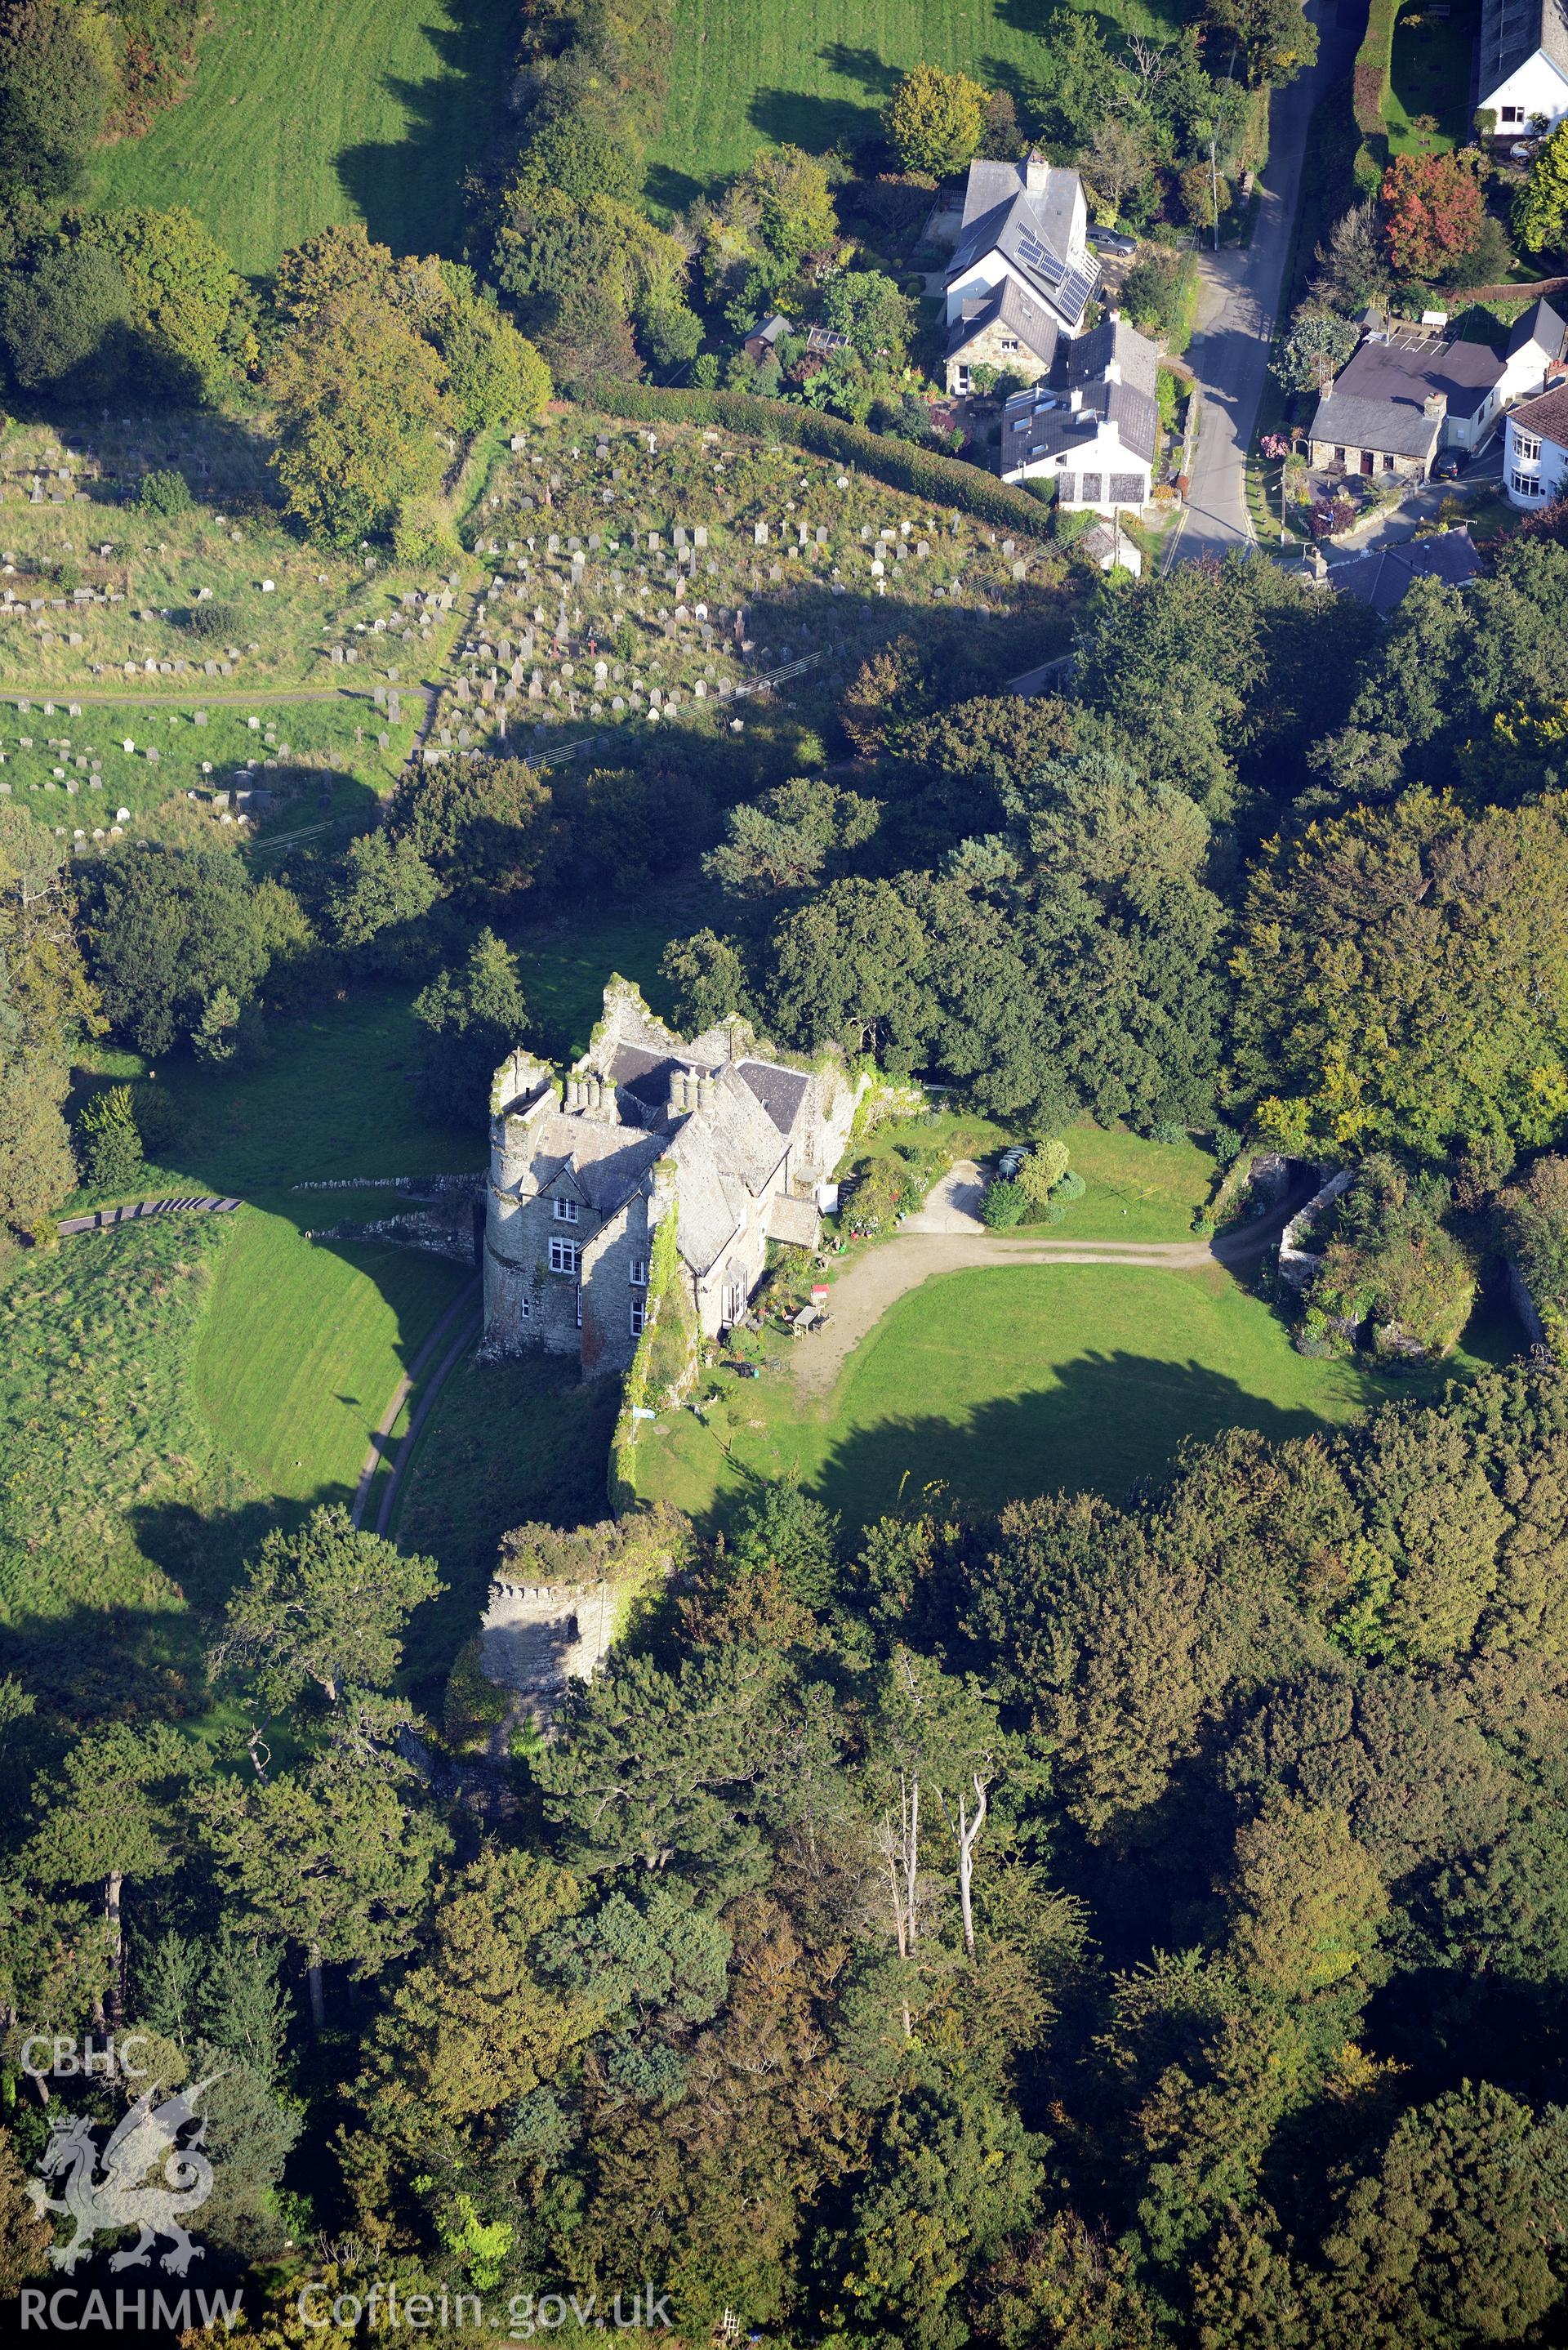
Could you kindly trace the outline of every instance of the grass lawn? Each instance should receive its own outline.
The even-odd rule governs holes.
[[[1394,34],[1390,85],[1384,109],[1390,152],[1443,152],[1466,142],[1470,136],[1469,99],[1472,52],[1479,21],[1478,0],[1457,0],[1447,18],[1437,18],[1417,0],[1400,12]],[[1436,130],[1417,130],[1415,124],[1424,118],[1435,122]]]
[[[289,1217],[246,1208],[222,1263],[192,1357],[193,1391],[212,1430],[263,1492],[277,1500],[303,1503],[351,1499],[369,1443],[400,1380],[432,1326],[472,1275],[457,1263],[398,1246],[309,1243]],[[367,1219],[386,1211],[386,1195],[332,1195],[330,1213]]]
[[[1153,1142],[1119,1128],[1107,1130],[1085,1123],[1065,1134],[1073,1167],[1088,1184],[1085,1198],[1069,1204],[1062,1223],[1051,1229],[1053,1238],[1161,1242],[1190,1239],[1192,1219],[1208,1201],[1216,1166],[1210,1152],[1191,1139],[1174,1145]]]
[[[267,271],[286,247],[329,225],[356,219],[399,252],[461,251],[463,171],[481,160],[505,123],[508,68],[515,42],[516,0],[226,0],[201,46],[195,80],[186,98],[140,139],[110,149],[98,160],[93,193],[109,204],[189,205],[220,238],[244,272]]]
[[[273,1030],[268,1052],[247,1068],[215,1074],[179,1058],[161,1069],[174,1136],[136,1191],[140,1197],[198,1191],[236,1194],[251,1203],[229,1226],[230,1241],[194,1348],[195,1397],[212,1435],[265,1495],[293,1505],[352,1491],[370,1437],[412,1356],[469,1274],[459,1264],[399,1246],[310,1243],[305,1229],[371,1221],[400,1204],[388,1191],[293,1191],[294,1182],[466,1171],[483,1163],[483,1135],[426,1121],[413,1088],[423,1040],[410,1014],[410,990],[359,993]],[[138,1076],[146,1066],[135,1055],[105,1053],[82,1082]]]
[[[1216,1166],[1210,1152],[1191,1139],[1172,1145],[1153,1142],[1119,1127],[1106,1130],[1086,1120],[1065,1132],[1071,1165],[1088,1185],[1083,1198],[1068,1204],[1063,1222],[1051,1227],[1028,1225],[1021,1229],[1062,1240],[1182,1241],[1190,1239],[1192,1219],[1207,1202]],[[976,1115],[944,1111],[915,1119],[890,1121],[876,1129],[867,1142],[853,1144],[847,1160],[897,1155],[900,1149],[941,1150],[953,1159],[967,1157],[985,1162],[1023,1136]]]
[[[710,183],[743,169],[759,146],[787,140],[815,152],[867,138],[900,73],[920,62],[970,72],[986,85],[1025,98],[1043,64],[1041,37],[1053,11],[1048,0],[678,0],[671,88],[662,138],[654,151],[648,191],[656,204],[679,207]],[[1179,33],[1181,11],[1158,0],[1114,0],[1098,13],[1103,22],[1134,32]]]
[[[1230,1425],[1249,1425],[1276,1439],[1307,1432],[1389,1396],[1430,1392],[1447,1378],[1515,1350],[1521,1336],[1507,1318],[1478,1325],[1470,1352],[1438,1372],[1385,1380],[1345,1363],[1309,1360],[1293,1350],[1281,1320],[1218,1269],[1177,1274],[1127,1266],[1016,1266],[939,1276],[902,1297],[852,1357],[824,1409],[807,1411],[783,1362],[752,1383],[723,1380],[724,1397],[704,1427],[691,1411],[669,1415],[645,1437],[640,1483],[649,1499],[666,1499],[704,1519],[722,1516],[752,1477],[797,1473],[809,1489],[857,1524],[938,1486],[963,1508],[986,1510],[1043,1490],[1092,1488],[1119,1498],[1136,1479],[1157,1471],[1189,1434],[1203,1439]]]

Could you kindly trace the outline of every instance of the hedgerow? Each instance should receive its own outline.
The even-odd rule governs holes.
[[[586,386],[585,406],[636,422],[674,421],[715,426],[793,443],[816,455],[852,464],[891,486],[936,504],[957,507],[988,522],[1039,538],[1050,528],[1037,499],[969,465],[791,403],[739,392],[689,390],[599,376]]]

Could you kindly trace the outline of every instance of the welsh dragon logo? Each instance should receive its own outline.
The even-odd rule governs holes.
[[[172,2248],[160,2257],[162,2269],[181,2276],[204,2251],[192,2241],[181,2220],[206,2201],[213,2183],[213,2168],[202,2148],[207,2119],[196,2111],[197,2101],[218,2075],[214,2074],[156,2103],[154,2090],[139,2097],[115,2128],[104,2150],[100,2169],[91,2121],[78,2115],[57,2121],[39,2167],[42,2178],[29,2182],[29,2193],[39,2212],[68,2217],[77,2230],[70,2241],[50,2248],[50,2262],[69,2273],[92,2250],[96,2234],[138,2228],[138,2241],[109,2259],[110,2271],[148,2265],[157,2239],[167,2236]],[[44,2181],[65,2179],[60,2199],[50,2198]],[[192,2123],[196,2126],[182,2147],[179,2134]],[[148,2177],[161,2169],[161,2183]]]

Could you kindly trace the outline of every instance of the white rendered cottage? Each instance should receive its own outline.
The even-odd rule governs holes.
[[[1535,510],[1568,494],[1568,383],[1563,384],[1510,411],[1505,423],[1504,486],[1511,504],[1525,510]]]
[[[1553,129],[1568,111],[1568,7],[1563,0],[1483,0],[1479,51],[1479,108],[1495,114],[1499,141],[1517,140],[1539,119]]]
[[[1061,342],[1049,378],[1004,403],[998,464],[1002,480],[1014,484],[1046,475],[1056,484],[1058,504],[1065,510],[1113,515],[1116,510],[1141,507],[1150,497],[1158,432],[1156,386],[1159,356],[1152,343],[1113,313],[1099,327],[1073,341]]]
[[[1099,264],[1088,247],[1086,206],[1078,173],[1068,168],[1050,165],[1035,151],[1023,161],[974,161],[970,166],[960,235],[946,276],[947,386],[950,392],[968,393],[974,365],[983,362],[1033,378],[1051,367],[1057,337],[1077,335],[1100,278]]]

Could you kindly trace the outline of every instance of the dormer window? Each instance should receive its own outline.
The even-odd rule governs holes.
[[[559,1222],[574,1225],[579,1222],[579,1206],[576,1201],[562,1197],[557,1197],[553,1201],[552,1207],[554,1220]]]

